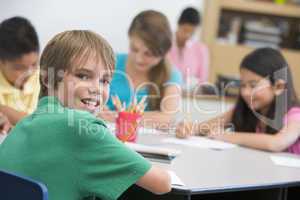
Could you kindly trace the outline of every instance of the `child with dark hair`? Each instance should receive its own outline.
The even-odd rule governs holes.
[[[189,7],[182,11],[178,21],[178,25],[172,47],[168,54],[168,58],[170,59],[171,63],[178,67],[184,76],[186,82],[188,78],[192,79],[193,78],[199,83],[207,81],[208,74],[209,56],[208,50],[206,45],[192,39],[192,37],[201,23],[201,17],[198,11],[195,8]]]
[[[201,21],[201,18],[199,12],[195,9],[191,7],[187,7],[189,8],[184,9],[179,18],[178,23],[179,25],[188,24],[196,26],[200,25]]]
[[[32,112],[36,108],[40,89],[38,68],[39,46],[38,36],[33,26],[27,19],[20,17],[14,17],[4,20],[0,25],[0,112],[6,115],[8,119],[12,124],[16,124],[23,117]]]
[[[268,48],[263,48],[256,50],[245,57],[242,62],[240,68],[240,77],[241,81],[240,94],[234,109],[214,119],[199,124],[190,122],[180,124],[177,130],[177,137],[185,137],[191,134],[206,134],[211,138],[241,145],[252,148],[276,152],[283,151],[287,151],[291,153],[300,154],[300,111],[299,102],[294,87],[291,73],[286,61],[280,52],[274,49]],[[230,123],[235,132],[224,132],[224,127]]]

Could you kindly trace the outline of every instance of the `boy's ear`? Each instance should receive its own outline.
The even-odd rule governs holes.
[[[286,82],[284,80],[280,79],[276,81],[274,86],[275,94],[276,95],[278,96],[279,95],[283,93],[286,87]]]
[[[48,76],[47,72],[45,72],[41,74],[41,81],[43,85],[49,89],[49,85]]]

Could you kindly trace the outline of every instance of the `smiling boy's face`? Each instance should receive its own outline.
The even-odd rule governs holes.
[[[84,110],[89,112],[95,114],[100,111],[101,107],[106,104],[109,96],[109,86],[111,78],[111,74],[103,64],[101,60],[97,63],[95,59],[90,58],[82,67],[72,66],[71,70],[65,72],[62,81],[58,84],[57,91],[57,96],[62,104],[66,107],[75,109]]]

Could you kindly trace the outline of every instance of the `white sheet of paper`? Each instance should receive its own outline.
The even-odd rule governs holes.
[[[143,153],[149,153],[161,155],[172,156],[177,156],[182,153],[181,152],[181,151],[175,149],[162,147],[146,145],[142,144],[127,142],[126,141],[125,145],[135,151]]]
[[[290,157],[282,156],[270,156],[271,159],[275,165],[290,167],[298,167],[299,169],[300,165],[300,159]]]
[[[164,143],[167,143],[176,144],[190,146],[202,148],[219,149],[228,149],[237,147],[237,145],[220,141],[213,140],[208,138],[197,136],[192,136],[190,137],[185,139],[173,138],[168,138],[163,140]]]
[[[185,186],[185,185],[181,180],[176,174],[174,171],[168,170],[168,172],[171,178],[171,184],[174,186]]]
[[[139,132],[139,134],[160,134],[161,132],[155,129],[146,128],[144,127],[140,127]]]

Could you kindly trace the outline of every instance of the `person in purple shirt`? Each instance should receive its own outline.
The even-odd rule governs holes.
[[[291,72],[286,61],[281,53],[277,50],[270,48],[262,48],[253,51],[244,58],[240,66],[240,76],[241,82],[240,93],[236,103],[233,109],[215,118],[205,122],[200,123],[190,122],[181,123],[177,128],[177,137],[185,137],[194,134],[204,134],[214,139],[237,144],[251,148],[274,152],[279,152],[284,151],[296,154],[300,154],[300,104],[294,88]],[[234,132],[230,132],[224,130],[228,125],[232,127]]]
[[[209,54],[208,49],[206,45],[196,40],[193,40],[192,37],[201,23],[200,13],[195,9],[191,7],[184,9],[180,16],[178,21],[178,25],[173,42],[171,50],[168,53],[168,57],[171,63],[177,67],[181,72],[186,82],[188,82],[188,77],[191,82],[199,83],[200,84],[207,81],[208,76],[209,60]]]

